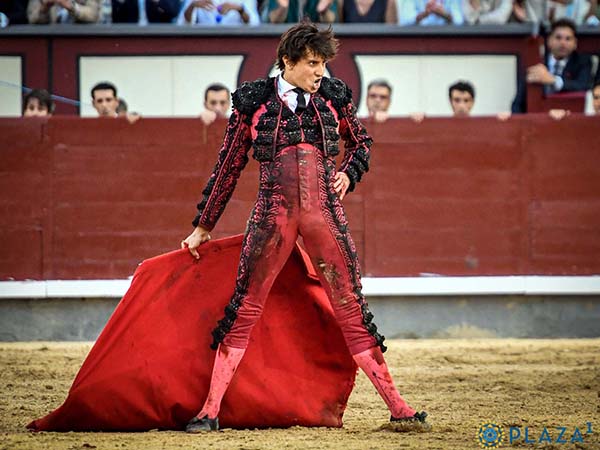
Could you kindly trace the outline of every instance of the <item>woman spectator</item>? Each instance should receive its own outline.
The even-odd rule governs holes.
[[[351,23],[388,23],[393,24],[397,23],[397,13],[396,0],[339,0],[338,8],[340,12],[340,22]]]
[[[304,17],[308,17],[313,23],[331,23],[336,21],[337,15],[337,2],[334,0],[268,0],[267,11],[267,16],[268,22],[275,23],[297,23]]]

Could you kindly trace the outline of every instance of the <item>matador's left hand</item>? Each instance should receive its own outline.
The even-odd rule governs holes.
[[[340,198],[340,200],[343,200],[350,185],[350,181],[348,176],[343,172],[337,172],[334,179],[334,189]]]

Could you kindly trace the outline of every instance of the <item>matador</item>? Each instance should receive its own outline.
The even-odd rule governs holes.
[[[383,356],[385,339],[378,331],[363,294],[356,248],[350,234],[342,202],[345,195],[353,190],[369,167],[371,138],[357,117],[349,87],[339,79],[325,77],[326,64],[337,54],[339,44],[331,29],[321,30],[308,21],[302,21],[283,34],[277,50],[277,65],[281,72],[279,76],[244,83],[232,95],[233,107],[217,162],[206,186],[193,223],[195,230],[181,244],[197,257],[197,247],[208,239],[233,192],[240,174],[247,162],[250,149],[260,165],[259,193],[246,227],[234,293],[213,333],[216,355],[207,399],[200,411],[187,425],[186,432],[218,430],[218,415],[221,401],[247,347],[252,328],[260,317],[271,286],[287,260],[298,237],[302,236],[304,244],[328,297],[352,357],[372,382],[390,410],[392,422],[423,423],[427,414],[412,409],[397,391]],[[336,168],[340,139],[346,144],[341,167]]]

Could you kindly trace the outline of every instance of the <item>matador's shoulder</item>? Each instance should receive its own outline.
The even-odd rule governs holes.
[[[333,105],[338,111],[349,104],[352,100],[352,91],[348,85],[340,79],[332,77],[331,78],[325,77],[321,80],[321,85],[319,90],[323,96],[331,101]]]
[[[232,100],[234,108],[238,110],[241,113],[247,115],[252,115],[260,106],[266,102],[273,91],[274,87],[274,81],[273,77],[268,79],[260,79],[250,82],[244,82],[237,90],[232,93]]]

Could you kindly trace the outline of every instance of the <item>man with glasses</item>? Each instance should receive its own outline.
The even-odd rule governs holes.
[[[369,83],[367,90],[366,104],[367,106],[369,118],[374,120],[377,122],[384,122],[390,117],[388,112],[391,102],[392,87],[385,79],[375,79]]]

